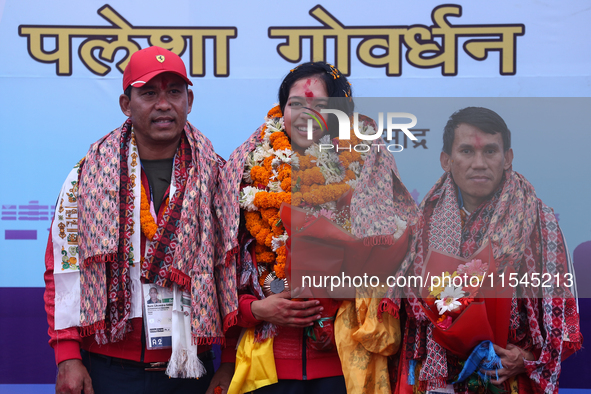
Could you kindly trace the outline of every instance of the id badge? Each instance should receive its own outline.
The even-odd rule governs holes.
[[[172,323],[173,295],[172,290],[153,284],[142,284],[142,293],[144,316],[143,320],[144,322],[147,348],[151,350],[158,349],[172,348]]]
[[[435,390],[430,390],[425,393],[427,394],[453,394],[455,393],[454,389],[453,384],[446,384],[448,385],[444,388],[439,388]]]

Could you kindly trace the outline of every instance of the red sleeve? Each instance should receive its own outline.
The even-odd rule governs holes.
[[[44,275],[44,279],[46,284],[44,296],[45,308],[47,314],[49,327],[48,332],[50,337],[49,344],[54,349],[56,364],[69,359],[81,359],[80,350],[80,345],[81,339],[78,327],[73,327],[61,330],[54,330],[55,322],[54,318],[55,312],[55,287],[53,271],[54,267],[53,246],[50,232],[45,255],[45,260],[46,270]]]
[[[239,295],[239,304],[238,323],[237,321],[238,326],[248,328],[253,327],[263,322],[256,319],[252,313],[251,309],[251,305],[253,301],[257,301],[257,299],[254,295],[248,294]]]
[[[221,362],[224,363],[228,362],[235,363],[236,359],[236,350],[238,342],[242,328],[238,326],[233,326],[225,333],[226,341],[225,347],[222,349],[221,358]]]

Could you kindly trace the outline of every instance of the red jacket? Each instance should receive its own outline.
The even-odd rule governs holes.
[[[308,380],[342,375],[341,363],[337,351],[317,351],[307,346],[303,328],[295,328],[278,326],[277,335],[274,339],[274,344],[273,348],[278,379]],[[244,294],[239,297],[239,303],[238,326],[248,328],[262,323],[254,317],[251,311],[251,303],[257,299],[254,295]],[[222,361],[235,361],[235,350],[231,343],[236,344],[236,339],[227,338],[228,345],[222,355]]]

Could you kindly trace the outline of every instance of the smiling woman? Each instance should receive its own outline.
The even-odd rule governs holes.
[[[393,307],[385,308],[385,313],[379,312],[387,286],[376,292],[365,290],[346,293],[346,300],[333,298],[323,289],[303,299],[290,292],[296,263],[304,260],[322,270],[328,269],[326,262],[316,254],[306,260],[301,257],[302,247],[296,248],[292,242],[296,225],[288,223],[290,212],[298,212],[306,217],[302,228],[321,219],[360,244],[380,245],[389,251],[407,228],[416,223],[417,211],[414,201],[398,178],[394,157],[387,151],[358,152],[351,147],[362,142],[356,135],[349,139],[339,139],[339,118],[321,113],[324,108],[342,112],[352,126],[354,105],[349,82],[335,67],[323,62],[301,64],[286,75],[279,89],[279,103],[268,112],[263,125],[231,155],[224,168],[222,183],[222,206],[232,210],[231,238],[227,241],[239,256],[237,269],[239,300],[238,326],[248,328],[235,352],[230,339],[222,360],[236,359],[235,373],[228,393],[322,392],[333,393],[359,392],[390,393],[387,358],[397,351],[400,340],[400,325]],[[358,116],[360,132],[374,134],[375,123],[367,117]],[[405,243],[395,255],[402,260],[406,252]],[[362,269],[365,262],[358,259],[349,263]],[[345,265],[344,257],[334,257],[335,264]],[[320,150],[331,143],[341,149]],[[291,268],[285,266],[290,258]],[[390,260],[382,264],[390,266]]]
[[[285,130],[295,148],[302,150],[308,147],[318,140],[326,130],[322,129],[323,123],[312,122],[313,128],[313,138],[308,140],[308,120],[313,120],[310,113],[314,110],[319,112],[322,109],[327,107],[328,101],[328,93],[324,81],[318,76],[311,76],[296,81],[291,88],[287,103],[284,112]]]
[[[311,114],[315,111],[319,112],[324,108],[331,108],[340,110],[350,116],[354,113],[354,100],[344,100],[344,98],[352,98],[352,92],[351,85],[348,81],[335,67],[323,62],[315,62],[311,63],[305,63],[292,70],[284,79],[279,90],[279,107],[284,117],[285,131],[291,138],[294,150],[304,150],[326,133],[335,138],[338,133],[338,121],[335,115],[323,115],[327,123],[313,121],[314,132],[312,140],[308,139],[307,132],[308,120],[313,120]],[[328,130],[322,129],[324,123],[328,126]],[[292,134],[293,127],[297,132]]]
[[[229,200],[222,206],[231,207],[239,200],[241,209],[235,213],[243,221],[240,232],[232,242],[241,250],[238,278],[248,278],[239,284],[240,306],[237,325],[249,328],[238,349],[236,371],[228,393],[252,392],[263,393],[294,389],[316,392],[347,393],[340,360],[333,339],[327,342],[332,346],[321,350],[310,342],[310,329],[321,320],[332,328],[338,302],[331,300],[331,309],[316,299],[299,300],[291,299],[285,266],[288,234],[280,218],[279,209],[282,202],[291,203],[292,187],[292,166],[297,169],[298,155],[304,160],[310,157],[305,154],[323,136],[330,138],[329,130],[338,130],[337,119],[320,119],[319,114],[323,108],[330,108],[334,97],[342,99],[351,96],[350,83],[334,67],[323,62],[304,63],[291,71],[284,79],[279,90],[279,104],[269,111],[264,125],[233,153],[226,166],[224,183],[228,189],[224,197]],[[256,365],[266,365],[263,372],[264,378],[252,371],[245,373]],[[352,101],[343,108],[337,108],[350,115],[354,112]],[[249,357],[253,347],[262,358],[258,360]],[[308,121],[312,121],[312,136],[308,138]],[[341,193],[348,187],[342,178]],[[234,347],[227,347],[226,353],[234,353]],[[239,223],[237,219],[234,230],[238,233]],[[221,358],[228,360],[233,354]],[[317,172],[316,177],[325,178]]]

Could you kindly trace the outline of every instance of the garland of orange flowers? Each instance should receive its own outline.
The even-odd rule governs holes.
[[[140,216],[140,221],[142,233],[145,235],[148,240],[152,241],[157,231],[158,227],[150,211],[150,206],[144,186],[141,183],[141,193]]]
[[[339,147],[338,157],[345,169],[345,176],[342,182],[330,184],[326,184],[326,180],[320,169],[317,165],[317,158],[311,155],[301,156],[299,159],[299,170],[294,172],[292,184],[293,190],[298,190],[293,193],[292,202],[294,206],[301,206],[305,204],[315,206],[338,200],[344,194],[351,188],[346,182],[350,180],[356,180],[356,175],[352,170],[348,169],[350,164],[354,162],[359,162],[362,167],[364,162],[361,154],[353,150],[349,151],[350,147],[354,146],[362,142],[357,136],[353,135],[350,140],[343,140],[335,139]]]
[[[279,216],[279,208],[282,202],[291,203],[291,165],[283,163],[274,168],[273,160],[278,156],[271,154],[263,159],[262,165],[253,166],[250,170],[251,185],[265,189],[256,193],[253,204],[257,209],[253,211],[245,211],[246,228],[256,240],[255,253],[258,264],[273,264],[273,271],[280,280],[285,278],[286,247],[282,245],[273,252],[273,238],[287,235]],[[268,142],[274,151],[291,150],[291,145],[286,135],[278,130],[267,136],[267,124],[261,129],[261,140]],[[283,117],[279,106],[275,106],[267,113],[267,119],[278,119]],[[275,179],[280,182],[280,187],[282,191],[276,192],[269,190],[269,184]],[[259,279],[262,283],[269,271],[265,270]]]
[[[260,137],[262,141],[255,150],[265,146],[271,146],[273,151],[265,151],[265,158],[258,158],[256,163],[250,169],[246,168],[248,183],[257,188],[252,204],[244,212],[246,228],[256,240],[255,255],[261,266],[273,264],[273,270],[264,269],[258,279],[263,284],[266,276],[273,272],[279,278],[285,278],[286,247],[274,245],[274,240],[288,236],[279,216],[279,208],[282,202],[296,206],[317,206],[330,202],[336,201],[352,187],[346,182],[357,179],[355,173],[348,168],[350,164],[356,162],[363,166],[362,155],[350,148],[362,142],[355,134],[350,140],[336,140],[339,146],[338,157],[345,169],[344,179],[337,183],[327,183],[316,158],[312,155],[298,156],[299,169],[292,174],[292,166],[284,161],[277,165],[276,159],[280,159],[277,151],[290,152],[294,156],[291,144],[287,136],[283,131],[282,114],[278,105],[267,113],[266,123],[262,128]],[[276,182],[279,182],[280,191],[276,190]],[[273,183],[275,190],[270,190]]]

